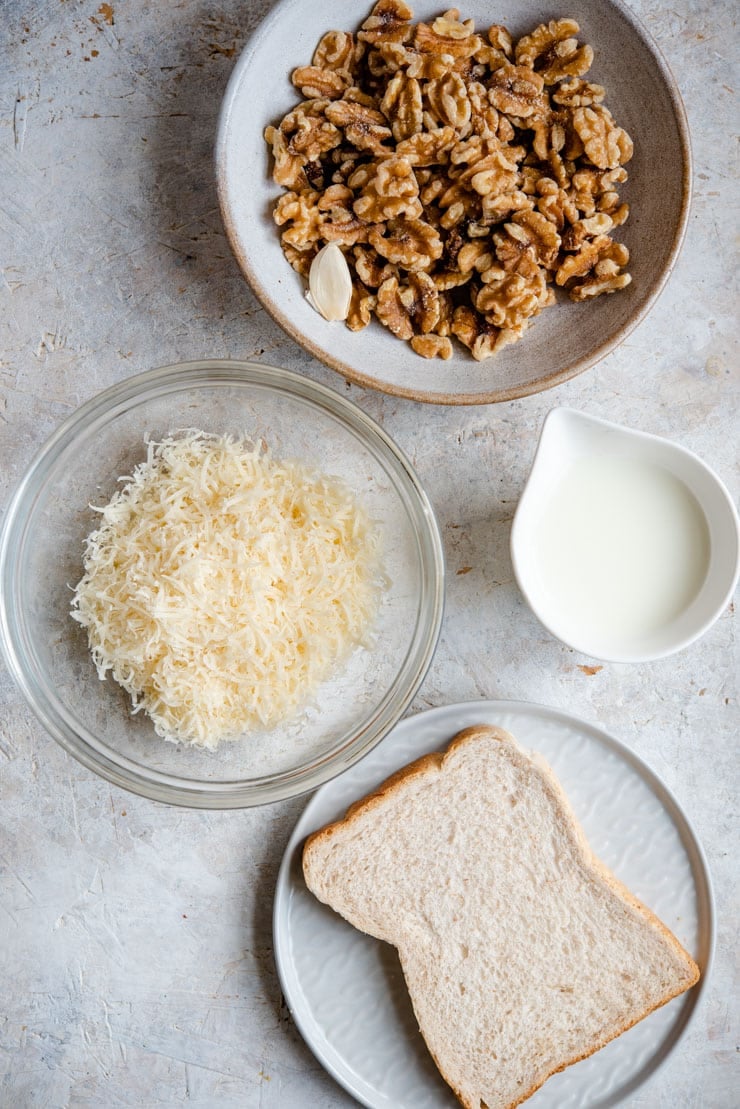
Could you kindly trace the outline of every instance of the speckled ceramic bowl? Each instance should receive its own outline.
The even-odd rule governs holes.
[[[262,135],[266,124],[277,123],[300,98],[289,77],[294,67],[309,63],[320,34],[329,29],[355,30],[369,13],[371,0],[325,0],[318,9],[307,0],[280,0],[253,36],[236,65],[222,107],[216,153],[216,170],[223,218],[233,250],[256,295],[280,325],[309,352],[357,384],[432,403],[469,404],[509,400],[554,386],[580,373],[614,349],[647,314],[668,278],[678,255],[688,217],[691,173],[687,124],[677,87],[660,53],[627,5],[618,0],[584,0],[553,7],[534,0],[501,0],[494,6],[480,0],[460,4],[461,17],[475,17],[477,27],[485,28],[493,21],[505,24],[516,37],[540,23],[564,15],[578,20],[582,38],[596,53],[589,77],[606,87],[606,104],[635,142],[635,154],[628,166],[629,180],[619,193],[632,206],[629,220],[614,236],[630,248],[632,283],[626,290],[585,303],[562,302],[539,315],[521,341],[479,364],[457,343],[451,361],[424,360],[375,321],[358,334],[323,320],[304,300],[304,284],[284,259],[271,213],[280,189],[271,180],[269,151]],[[416,20],[439,14],[445,6],[433,0],[410,0]]]

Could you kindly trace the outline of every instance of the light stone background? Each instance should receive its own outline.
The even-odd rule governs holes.
[[[500,406],[436,409],[350,387],[287,340],[249,293],[224,238],[214,190],[211,152],[220,100],[239,49],[270,4],[230,0],[117,0],[110,10],[96,0],[0,0],[0,504],[4,504],[36,450],[69,412],[97,391],[143,368],[203,356],[254,358],[286,366],[343,391],[378,420],[411,457],[439,514],[448,560],[447,609],[437,655],[413,709],[488,696],[548,703],[600,723],[636,749],[668,783],[691,818],[708,854],[717,893],[720,944],[708,998],[688,1037],[656,1081],[630,1103],[636,1107],[731,1107],[740,1102],[737,1056],[737,888],[736,753],[738,735],[736,617],[731,607],[702,641],[673,659],[638,667],[608,665],[590,675],[581,668],[589,662],[551,639],[525,607],[514,584],[507,549],[509,525],[546,411],[562,403],[679,440],[714,466],[737,495],[736,232],[734,10],[731,0],[632,3],[668,58],[682,89],[694,138],[695,194],[686,244],[671,281],[651,315],[616,352],[573,382],[545,394]],[[282,1005],[271,949],[271,903],[279,860],[304,799],[253,811],[208,814],[159,806],[111,788],[66,756],[38,724],[0,668],[0,1106],[60,1106],[343,1107],[352,1101],[316,1064]]]

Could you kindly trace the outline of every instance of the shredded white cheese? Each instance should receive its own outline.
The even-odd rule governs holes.
[[[102,525],[86,539],[83,576],[73,592],[72,616],[87,629],[90,649],[101,680],[109,673],[131,696],[134,712],[144,708],[162,738],[210,747],[253,729],[273,727],[297,711],[357,645],[367,645],[383,587],[379,531],[343,481],[310,470],[297,461],[280,461],[247,441],[190,431],[148,446],[148,456],[101,511]]]

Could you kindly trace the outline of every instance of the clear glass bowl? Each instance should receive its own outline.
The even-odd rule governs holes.
[[[431,661],[442,619],[444,582],[442,543],[433,510],[407,459],[378,425],[342,396],[301,376],[261,364],[227,361],[204,361],[164,367],[125,380],[90,400],[60,426],[33,462],[8,507],[0,540],[0,631],[9,669],[46,730],[75,758],[115,784],[158,801],[204,808],[237,808],[279,800],[313,789],[356,762],[379,742],[407,709]],[[285,727],[224,743],[214,752],[161,740],[144,714],[131,715],[129,698],[111,678],[100,682],[87,646],[86,632],[70,618],[71,590],[82,575],[83,541],[100,519],[90,506],[106,504],[117,487],[117,480],[145,457],[145,436],[156,439],[184,427],[265,439],[275,457],[295,457],[344,479],[379,522],[385,536],[384,563],[391,582],[380,607],[374,648],[356,650],[345,666],[320,688],[314,703]]]

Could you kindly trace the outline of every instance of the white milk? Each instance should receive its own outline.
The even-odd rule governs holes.
[[[661,466],[640,458],[631,459],[620,453],[592,453],[572,465],[556,485],[534,529],[534,564],[541,588],[547,596],[550,621],[567,638],[634,645],[676,618],[698,593],[708,570],[710,547],[707,524],[702,509],[682,481]]]

